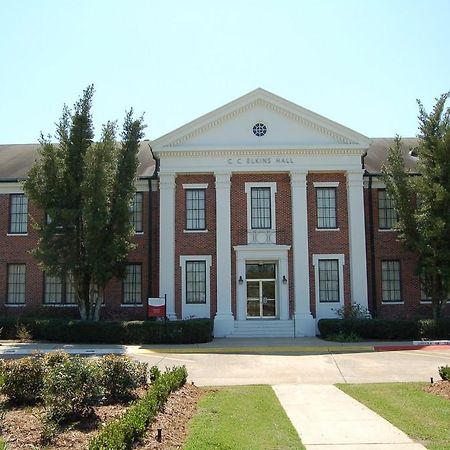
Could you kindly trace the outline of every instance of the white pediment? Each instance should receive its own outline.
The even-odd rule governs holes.
[[[177,151],[185,149],[210,150],[225,148],[229,149],[290,148],[306,148],[367,147],[370,142],[368,138],[339,124],[262,89],[258,89],[171,132],[152,142],[153,149],[158,153],[172,150]],[[265,136],[256,136],[253,132],[253,126],[257,123],[263,123],[267,129]]]

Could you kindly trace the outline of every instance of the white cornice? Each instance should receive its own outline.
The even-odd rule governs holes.
[[[340,145],[316,146],[270,146],[262,148],[249,147],[243,146],[238,148],[234,147],[219,147],[204,149],[200,149],[197,147],[180,147],[175,149],[171,148],[160,149],[154,152],[158,158],[202,157],[220,157],[276,155],[277,156],[286,155],[293,156],[318,155],[322,156],[331,155],[347,155],[360,156],[365,152],[366,148],[359,145],[351,144],[344,146]]]
[[[370,143],[370,139],[365,136],[337,123],[260,88],[259,88],[209,113],[204,115],[173,131],[157,139],[152,142],[152,147],[154,151],[158,151],[163,147],[172,147],[181,145],[185,142],[194,137],[204,133],[210,129],[216,127],[242,113],[256,106],[263,106],[285,116],[321,133],[331,137],[342,144],[357,144],[368,147]]]

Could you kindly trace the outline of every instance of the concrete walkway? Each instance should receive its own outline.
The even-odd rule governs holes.
[[[425,447],[412,441],[408,436],[378,415],[334,386],[330,385],[290,385],[282,384],[272,386],[275,392],[307,450],[425,450]]]

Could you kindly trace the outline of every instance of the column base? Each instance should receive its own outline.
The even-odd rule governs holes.
[[[226,337],[232,334],[234,327],[234,318],[231,313],[227,314],[223,314],[217,313],[214,319],[214,328],[213,333],[214,337]]]
[[[316,335],[316,321],[310,313],[298,313],[294,315],[295,327],[295,337],[310,337]]]
[[[171,321],[179,320],[178,319],[176,314],[172,312],[168,312],[166,315],[167,319]]]

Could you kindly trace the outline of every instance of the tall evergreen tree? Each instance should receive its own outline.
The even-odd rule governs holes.
[[[417,273],[421,276],[424,293],[432,300],[433,318],[440,318],[448,296],[450,285],[450,108],[445,109],[445,103],[450,93],[445,93],[439,98],[429,115],[419,100],[419,144],[415,152],[419,176],[412,176],[406,172],[401,150],[401,139],[397,136],[394,146],[388,150],[387,164],[383,168],[383,178],[388,193],[393,200],[399,216],[397,227],[400,239],[405,247],[417,255]]]
[[[50,138],[41,136],[39,156],[29,172],[23,187],[27,195],[46,215],[46,220],[33,222],[39,234],[38,244],[33,253],[43,270],[50,274],[64,277],[70,273],[82,320],[99,320],[102,299],[100,294],[108,281],[115,275],[122,275],[127,256],[133,245],[131,241],[133,232],[130,216],[130,206],[135,189],[134,185],[138,163],[137,155],[144,128],[142,117],[134,120],[132,110],[126,114],[119,145],[116,141],[116,123],[108,122],[103,128],[100,141],[95,143],[91,112],[94,89],[91,84],[85,91],[72,112],[65,106],[56,130],[57,144],[52,143]]]

